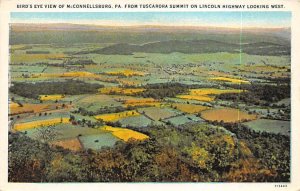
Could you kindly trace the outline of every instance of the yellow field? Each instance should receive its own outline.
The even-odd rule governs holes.
[[[129,70],[123,70],[121,71],[116,71],[110,72],[106,72],[106,74],[113,75],[123,75],[128,77],[129,76],[144,76],[145,74],[144,72]]]
[[[145,89],[143,88],[128,88],[112,87],[104,87],[99,89],[100,93],[105,94],[112,94],[114,93],[127,95],[131,95],[145,91]]]
[[[55,146],[59,146],[65,148],[63,149],[68,149],[72,151],[78,151],[82,149],[81,145],[78,139],[79,138],[73,138],[75,139],[60,140],[51,142],[50,144]]]
[[[206,110],[211,108],[209,107],[204,106],[200,105],[190,104],[174,103],[176,104],[172,104],[173,108],[175,108],[186,113],[196,113]]]
[[[134,110],[129,110],[131,111],[126,111],[117,113],[103,114],[95,116],[95,117],[97,120],[102,119],[102,120],[107,122],[108,121],[114,121],[124,118],[134,116],[136,116],[141,115],[139,113]]]
[[[11,109],[15,109],[20,107],[20,105],[19,104],[14,102],[10,102],[9,105],[10,110]]]
[[[95,78],[99,77],[98,75],[93,73],[82,71],[76,71],[72,72],[67,72],[62,74],[61,77],[88,77]]]
[[[127,106],[160,106],[160,102],[159,102],[156,100],[152,98],[143,98],[139,99],[128,99],[124,101],[124,105]]]
[[[190,94],[193,95],[218,95],[226,93],[239,93],[243,92],[243,90],[233,89],[223,89],[207,88],[203,88],[201,89],[194,89],[190,90]]]
[[[195,95],[179,95],[177,96],[178,98],[187,99],[200,101],[209,102],[214,100],[214,97],[210,96],[209,98],[209,96]]]
[[[19,104],[13,102],[9,104],[10,114],[16,114],[30,112],[36,113],[41,112],[47,110],[52,107],[53,108],[57,108],[55,107],[59,105],[57,104],[23,104],[22,108]]]
[[[154,102],[152,103],[137,103],[123,104],[127,107],[130,106],[134,106],[132,107],[137,106],[151,106],[158,107],[162,104],[158,102]]]
[[[20,44],[18,45],[11,45],[10,49],[12,50],[16,50],[21,49],[27,46],[25,45]]]
[[[123,128],[117,128],[109,126],[105,126],[100,129],[112,132],[113,135],[125,141],[127,141],[132,138],[138,140],[144,140],[149,138],[150,137],[146,135],[129,129]]]
[[[206,120],[213,121],[217,121],[219,122],[223,121],[228,123],[246,121],[253,120],[257,118],[257,116],[255,115],[249,114],[238,109],[228,108],[219,108],[221,109],[216,109],[208,110],[201,112],[201,117],[205,119]]]
[[[203,88],[199,89],[191,89],[188,95],[177,95],[178,98],[195,100],[209,102],[214,100],[215,99],[215,95],[218,95],[228,93],[239,93],[243,92],[243,90],[233,89],[224,89],[206,88]]]
[[[236,84],[244,83],[249,84],[250,82],[246,80],[236,79],[237,78],[222,77],[213,77],[215,78],[210,78],[210,80],[221,81],[230,82]]]
[[[51,95],[41,95],[40,94],[39,99],[42,101],[55,100],[53,101],[62,99],[66,96],[64,95],[58,94],[55,94]]]
[[[38,121],[28,122],[16,124],[14,125],[14,129],[18,131],[25,130],[29,129],[36,128],[43,126],[48,126],[57,124],[62,123],[70,123],[69,120],[69,118],[55,118],[51,119],[43,120]]]
[[[43,60],[52,59],[56,59],[63,58],[66,56],[63,54],[12,54],[11,58],[11,62],[27,62]]]

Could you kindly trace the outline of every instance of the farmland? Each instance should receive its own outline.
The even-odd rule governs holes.
[[[198,113],[205,110],[209,109],[209,107],[204,106],[200,105],[190,104],[174,103],[176,104],[172,104],[171,107],[174,107],[172,108],[177,109],[183,112],[190,113]]]
[[[262,132],[277,133],[290,136],[291,131],[290,133],[290,122],[288,121],[283,121],[264,119],[260,119],[254,121],[243,123],[247,126],[255,131]]]
[[[13,115],[25,113],[38,113],[50,110],[52,110],[57,107],[59,107],[59,105],[57,104],[33,104],[35,103],[30,104],[26,104],[26,103],[21,105],[17,103],[13,102],[9,104],[10,114]]]
[[[78,151],[82,149],[81,145],[78,139],[79,138],[74,138],[72,139],[62,140],[51,142],[51,145],[59,146],[64,148],[67,149],[74,151]]]
[[[146,116],[156,121],[160,119],[168,118],[180,114],[180,112],[175,110],[173,110],[169,108],[163,108],[153,107],[150,107],[146,108],[142,108],[138,110],[141,114],[142,113]]]
[[[233,78],[223,77],[213,77],[215,78],[211,78],[211,80],[222,81],[234,83],[240,84],[238,83],[248,83],[250,82],[245,80]]]
[[[125,141],[127,141],[131,138],[135,139],[140,140],[148,139],[149,137],[148,136],[143,134],[129,129],[121,128],[112,127],[108,126],[105,126],[101,128],[106,131],[112,132],[113,135]]]
[[[191,89],[187,95],[178,95],[177,97],[179,98],[195,100],[207,102],[210,102],[214,100],[215,99],[215,95],[225,94],[232,93],[241,93],[242,91],[243,90],[233,89],[218,89],[208,88],[205,88],[201,89]]]
[[[58,94],[56,95],[40,95],[39,98],[41,101],[54,100],[58,100],[64,98],[64,95],[60,95]]]
[[[116,121],[120,119],[129,117],[141,115],[139,113],[133,110],[131,111],[120,112],[118,113],[104,114],[95,116],[95,117],[97,120],[110,121]]]
[[[219,109],[214,109],[201,112],[201,117],[205,119],[205,120],[214,121],[234,122],[247,121],[256,119],[256,115],[246,113],[237,109],[227,108],[223,108]]]
[[[229,182],[290,182],[290,158],[291,110],[290,79],[291,71],[290,40],[279,35],[288,32],[280,28],[275,32],[271,29],[260,30],[255,34],[249,29],[245,29],[242,40],[238,31],[231,29],[226,30],[177,27],[157,27],[153,26],[121,27],[49,24],[42,27],[31,24],[12,24],[10,36],[9,101],[9,157],[10,169],[9,180],[13,182],[61,182],[65,181],[76,182]],[[64,171],[71,175],[66,177]]]
[[[38,128],[38,127],[54,125],[61,123],[69,123],[69,119],[67,118],[53,118],[55,119],[44,120],[29,122],[23,123],[19,123],[14,126],[14,129],[18,131],[23,130],[25,130],[33,128]]]

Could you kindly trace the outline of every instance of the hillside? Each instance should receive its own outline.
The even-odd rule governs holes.
[[[240,43],[240,29],[233,28],[203,27],[183,27],[177,26],[173,27],[169,26],[108,26],[86,25],[62,24],[11,24],[10,44],[51,44],[55,43],[62,44],[87,43],[118,43],[141,44],[164,41],[191,41],[210,40],[231,43]],[[242,41],[245,43],[268,42],[288,46],[290,45],[290,39],[285,37],[290,35],[290,29],[280,28],[275,29],[271,28],[243,28]]]
[[[187,53],[205,53],[228,52],[235,53],[240,51],[241,47],[244,53],[255,55],[290,55],[290,47],[288,46],[272,43],[267,42],[263,42],[244,44],[240,47],[239,44],[227,43],[218,41],[210,40],[181,41],[175,40],[170,40],[172,41],[167,41],[148,43],[142,45],[124,44],[126,43],[112,45],[104,48],[98,49],[91,51],[81,51],[76,54],[87,54],[91,53],[102,54],[108,54],[115,55],[113,54],[125,55],[129,55],[135,52],[156,53],[170,53],[174,52]]]

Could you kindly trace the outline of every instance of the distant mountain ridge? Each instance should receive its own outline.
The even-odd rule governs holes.
[[[83,51],[75,53],[77,54],[89,54],[93,53],[98,54],[110,54],[129,55],[135,52],[156,53],[170,53],[174,52],[187,53],[207,53],[226,52],[230,52],[234,53],[240,52],[240,47],[244,53],[256,55],[290,55],[290,47],[278,44],[267,42],[250,43],[241,45],[239,44],[227,43],[218,41],[210,40],[183,41],[176,40],[172,40],[170,41],[165,41],[149,43],[139,45],[123,43],[121,44],[116,44],[102,48],[90,51]]]
[[[178,30],[175,32],[199,32],[203,31],[220,32],[240,32],[240,28],[225,27],[211,26],[178,26],[156,25],[144,25],[122,26],[116,26],[83,24],[59,23],[27,23],[11,23],[11,27],[13,31],[47,31],[56,30],[66,31],[70,30],[74,31],[105,31],[116,30],[123,31],[140,32],[144,31],[145,32],[149,31],[153,32],[157,31],[158,32],[164,32]],[[266,33],[271,32],[278,33],[283,32],[290,33],[290,28],[273,28],[243,27],[243,31],[247,32],[260,33]]]
[[[194,44],[187,50],[193,52],[198,52],[200,44],[206,42],[203,40],[211,40],[210,43],[217,45],[239,44],[241,39],[243,44],[246,43],[257,43],[261,42],[272,43],[285,46],[290,47],[290,28],[243,28],[243,30],[236,28],[208,27],[190,26],[152,26],[148,25],[132,26],[105,26],[95,25],[61,24],[22,24],[14,23],[10,25],[10,44],[58,44],[91,43],[100,43],[121,44],[117,46],[125,46],[124,44],[128,44],[124,48],[128,48],[134,51],[133,44],[141,46],[136,48],[141,48],[145,51],[152,52],[155,50],[147,50],[156,45],[155,42],[166,42],[158,45],[161,46],[166,46],[174,44],[179,45],[178,49],[174,46],[172,52],[176,51],[181,52],[185,52],[181,47],[188,46],[186,42]],[[108,48],[101,51],[111,52],[109,49],[116,49],[113,47],[107,47]],[[192,46],[198,50],[193,50]],[[164,51],[167,52],[166,47]]]

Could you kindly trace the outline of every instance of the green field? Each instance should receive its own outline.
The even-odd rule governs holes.
[[[61,124],[57,125],[52,128],[51,129],[52,132],[55,132],[55,135],[53,136],[53,140],[60,140],[78,137],[79,136],[84,136],[89,135],[100,134],[105,133],[105,132],[98,129],[88,128],[86,127],[76,126],[69,124]],[[48,127],[40,127],[42,128],[37,128],[26,130],[26,135],[34,139],[38,139],[37,140],[41,139],[41,133],[39,133]],[[24,132],[25,134],[25,131],[21,131]]]
[[[110,147],[114,146],[114,145],[117,141],[121,141],[110,133],[104,133],[102,134],[96,134],[86,135],[79,137],[80,140],[85,149],[90,149],[99,150],[103,147]]]
[[[69,113],[65,112],[58,112],[49,114],[49,113],[48,111],[46,116],[43,112],[40,117],[39,114],[35,114],[34,116],[31,116],[24,118],[17,119],[17,123],[22,123],[36,121],[49,119],[56,118],[67,118],[71,115]]]
[[[252,129],[255,131],[261,132],[265,132],[279,134],[290,136],[291,132],[291,125],[290,121],[269,120],[267,120],[269,119],[259,119],[257,120],[245,123],[244,124],[251,129]]]
[[[138,116],[128,117],[120,120],[117,122],[120,122],[122,126],[127,127],[127,126],[136,127],[146,127],[154,123],[153,122],[153,121],[142,115]]]
[[[164,120],[163,121],[171,124],[175,126],[178,126],[183,125],[187,123],[203,122],[204,120],[196,116],[191,114],[186,114],[188,115],[183,115],[169,118]]]
[[[163,119],[167,118],[181,114],[181,112],[179,111],[168,108],[167,108],[149,107],[148,108],[144,108],[138,109],[138,113],[139,112],[147,116],[153,120],[157,121]]]
[[[116,101],[111,97],[107,95],[89,95],[91,96],[87,96],[81,99],[75,103],[78,106],[76,107],[80,107],[84,108],[89,111],[96,111],[101,108],[108,107],[113,107],[122,106],[122,104],[121,103]]]

